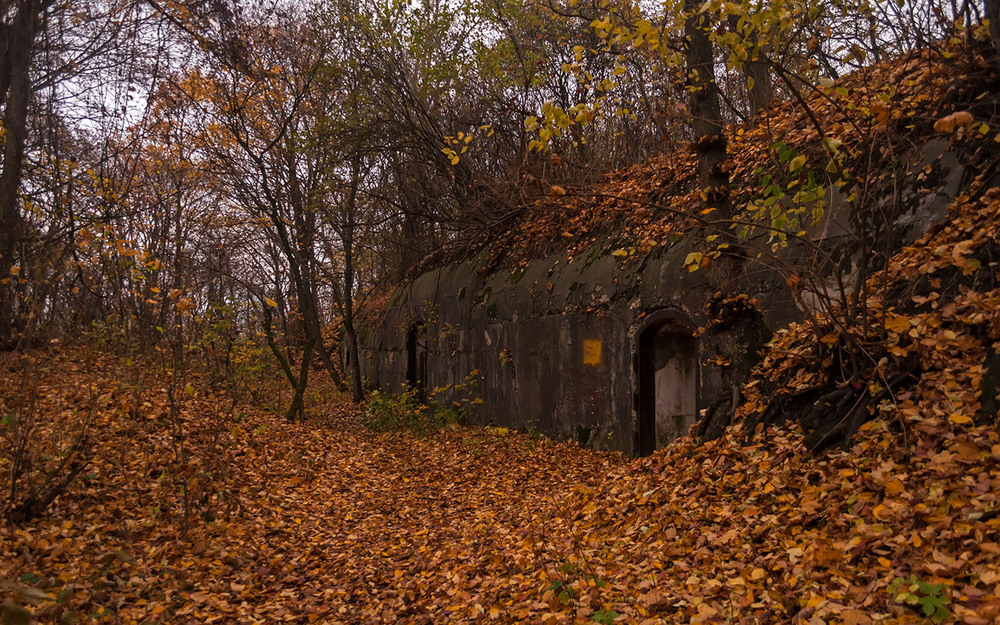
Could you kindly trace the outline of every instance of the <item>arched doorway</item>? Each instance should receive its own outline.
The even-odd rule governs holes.
[[[418,321],[411,324],[407,334],[407,368],[406,379],[409,387],[416,390],[418,400],[422,403],[426,403],[427,399],[426,385],[427,353],[426,326],[423,322]]]
[[[696,420],[698,412],[698,345],[690,327],[674,314],[667,312],[653,316],[638,336],[636,357],[637,407],[637,432],[636,453],[641,456],[647,455],[685,433]]]

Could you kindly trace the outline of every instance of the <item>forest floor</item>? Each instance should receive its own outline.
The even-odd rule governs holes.
[[[810,455],[796,432],[773,429],[748,444],[734,434],[703,446],[684,439],[646,459],[634,460],[500,428],[448,427],[428,436],[368,431],[354,406],[336,397],[317,398],[307,424],[293,424],[203,387],[194,375],[181,382],[122,358],[84,349],[59,347],[31,354],[32,364],[13,354],[0,361],[0,399],[4,414],[36,423],[27,452],[37,470],[56,465],[62,449],[86,423],[93,452],[78,479],[38,518],[0,531],[0,614],[5,622],[232,623],[397,623],[490,622],[503,623],[835,623],[1000,622],[1000,439],[995,426],[957,428],[945,419],[928,418],[907,426],[879,419],[863,427],[852,449]],[[11,450],[5,448],[0,466],[8,498]],[[44,477],[27,469],[22,489]],[[6,419],[4,445],[13,439],[13,421]]]

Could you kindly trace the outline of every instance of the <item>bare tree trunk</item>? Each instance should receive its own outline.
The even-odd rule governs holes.
[[[319,356],[335,385],[343,391],[345,386],[323,341],[318,305],[314,289],[315,282],[313,269],[315,264],[313,245],[315,241],[315,217],[308,206],[299,184],[295,158],[296,146],[289,139],[286,143],[286,158],[289,180],[289,197],[297,234],[294,249],[287,235],[282,238],[289,241],[286,252],[296,290],[308,340]]]
[[[743,63],[743,69],[744,79],[746,83],[749,103],[748,111],[751,118],[769,105],[773,97],[774,91],[773,83],[767,63],[760,59],[760,52],[757,48],[758,40],[756,32],[749,32],[747,36],[747,43],[752,45],[756,54]],[[730,15],[728,19],[731,31],[737,32],[740,19],[738,15]]]
[[[294,375],[289,362],[278,346],[274,336],[272,324],[272,314],[266,301],[262,298],[261,304],[263,317],[263,327],[268,345],[279,364],[288,381],[290,386],[295,390],[298,386],[298,382]]]
[[[309,370],[315,345],[315,338],[311,335],[307,334],[306,343],[303,350],[299,373],[298,382],[294,389],[294,395],[285,417],[290,421],[294,422],[297,420],[300,422],[304,421],[305,414],[304,399],[304,394],[307,387]]]
[[[0,57],[0,102],[4,107],[2,122],[3,163],[0,172],[0,280],[11,278],[15,252],[23,234],[23,226],[19,209],[19,195],[27,130],[27,112],[31,94],[30,67],[35,38],[41,23],[41,16],[48,7],[48,2],[40,0],[21,0],[15,10],[13,19],[8,23],[0,23]],[[14,304],[15,282],[12,278],[6,285],[0,284],[0,347],[12,346],[17,329],[14,317]]]
[[[333,362],[329,352],[322,340],[322,328],[319,318],[319,312],[315,297],[310,284],[299,278],[302,283],[298,294],[307,336],[312,345],[311,349],[317,353],[337,388],[343,390],[345,385]]]
[[[698,155],[699,181],[705,195],[707,208],[715,208],[714,219],[727,219],[731,217],[729,190],[729,174],[725,164],[727,153],[727,143],[722,120],[718,85],[715,80],[713,45],[709,36],[710,22],[706,14],[698,12],[698,3],[688,0],[685,6],[687,16],[685,23],[687,71],[691,90],[689,106],[694,134],[694,146]]]
[[[985,0],[985,16],[989,23],[989,30],[996,53],[996,63],[1000,69],[1000,0]]]
[[[770,71],[766,62],[759,60],[749,60],[744,63],[743,70],[748,89],[750,105],[750,118],[769,106],[774,96],[774,87]]]
[[[344,326],[350,355],[352,398],[355,402],[363,401],[364,397],[362,385],[357,339],[354,318],[353,300],[354,296],[354,281],[353,250],[357,192],[360,181],[361,169],[361,159],[359,154],[355,154],[352,159],[351,168],[351,184],[346,207],[346,221],[342,233],[342,239],[344,247],[344,289],[343,306]]]

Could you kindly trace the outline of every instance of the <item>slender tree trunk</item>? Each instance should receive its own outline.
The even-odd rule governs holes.
[[[272,324],[272,314],[265,300],[261,302],[263,317],[263,326],[265,333],[267,343],[290,385],[295,390],[298,386],[298,382],[295,377],[288,360],[278,346],[274,336]]]
[[[285,417],[290,421],[294,422],[297,420],[300,422],[304,421],[305,414],[304,405],[304,394],[307,387],[309,370],[315,345],[315,339],[312,335],[307,335],[306,343],[303,350],[297,386],[295,388],[294,395]]]
[[[343,380],[335,366],[329,352],[322,339],[322,328],[319,318],[319,312],[315,297],[310,284],[303,282],[299,295],[299,300],[308,339],[311,339],[312,350],[316,352],[337,388],[342,390],[346,388]]]
[[[328,352],[322,342],[321,329],[315,297],[310,284],[303,273],[300,251],[294,248],[283,220],[276,210],[272,210],[270,218],[277,231],[280,247],[287,260],[301,313],[310,351],[317,351],[336,386],[342,390],[346,387],[334,366]]]
[[[360,155],[355,155],[352,159],[351,184],[346,207],[346,222],[342,235],[345,261],[344,272],[344,291],[343,306],[345,332],[348,342],[348,348],[351,355],[351,368],[350,372],[353,401],[358,402],[363,401],[364,397],[362,385],[357,338],[354,322],[354,311],[353,307],[354,289],[353,247],[354,237],[357,191],[360,182],[361,168],[361,162]]]
[[[288,241],[286,251],[298,297],[307,336],[311,339],[312,349],[316,351],[338,389],[345,390],[344,383],[336,368],[323,340],[317,300],[314,289],[315,281],[312,268],[315,264],[313,246],[315,239],[315,219],[310,210],[300,187],[294,155],[297,147],[289,140],[286,144],[286,162],[288,167],[290,200],[298,237],[293,248],[287,234],[282,237],[283,241]],[[276,222],[275,226],[283,227]]]

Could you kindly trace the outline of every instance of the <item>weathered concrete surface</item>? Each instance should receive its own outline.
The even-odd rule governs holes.
[[[382,390],[401,392],[406,379],[407,335],[414,323],[426,323],[428,339],[427,388],[459,384],[474,370],[483,376],[474,394],[484,399],[473,418],[482,424],[492,423],[574,439],[589,446],[634,453],[636,448],[636,340],[651,312],[669,310],[685,325],[688,338],[702,321],[704,304],[711,292],[704,272],[689,273],[683,263],[690,249],[684,242],[649,256],[640,264],[605,254],[567,262],[562,254],[531,262],[513,272],[483,277],[478,273],[483,257],[429,271],[396,291],[380,328],[364,336],[363,371]],[[718,372],[704,370],[704,357],[712,348],[702,340],[698,346],[694,365],[700,384],[696,397],[672,400],[692,416],[657,436],[661,444],[687,431],[697,410],[709,404],[717,393]],[[793,309],[776,314],[781,320],[798,314]],[[778,306],[787,307],[787,297]],[[660,404],[671,403],[661,396]]]
[[[433,269],[397,289],[380,324],[362,334],[363,372],[370,383],[390,392],[402,392],[408,374],[407,337],[414,324],[424,324],[427,332],[426,385],[429,389],[459,384],[474,370],[481,374],[480,386],[471,394],[483,398],[472,420],[575,439],[588,446],[643,454],[686,431],[695,417],[687,414],[711,408],[714,415],[731,412],[726,399],[737,395],[755,359],[753,352],[774,331],[799,318],[812,307],[807,293],[793,299],[781,277],[756,267],[751,275],[735,265],[736,277],[723,268],[689,273],[683,263],[694,247],[682,238],[637,260],[617,258],[599,244],[569,263],[563,253],[531,261],[511,271],[484,276],[486,249],[470,260]],[[884,254],[919,237],[928,227],[946,217],[948,206],[967,183],[968,173],[943,140],[931,140],[898,158],[902,182],[872,212],[897,215],[889,232],[866,232],[867,243],[849,234],[848,204],[838,192],[828,192],[826,218],[809,231],[849,277],[861,246]],[[754,318],[715,332],[702,333],[696,340],[694,365],[657,357],[677,337],[663,336],[664,344],[640,350],[639,338],[647,327],[667,319],[687,337],[705,322],[705,304],[717,291],[726,296],[744,292],[760,301]],[[656,434],[649,434],[649,406],[658,406]],[[786,251],[786,261],[809,253],[792,248]],[[694,398],[668,395],[685,392],[694,378]],[[440,393],[441,401],[454,400],[454,393]],[[707,421],[709,436],[719,428]],[[640,375],[651,366],[658,374]],[[726,370],[717,363],[728,360]]]

